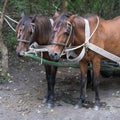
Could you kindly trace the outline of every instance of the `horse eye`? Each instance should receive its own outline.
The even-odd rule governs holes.
[[[28,30],[29,34],[31,35],[33,32],[31,27],[29,27]]]
[[[32,33],[32,31],[30,31],[30,36]]]
[[[50,35],[50,39],[51,41],[54,37],[54,33]]]
[[[22,31],[22,29],[19,29],[20,34]]]
[[[65,34],[69,35],[71,29],[69,28],[71,27],[68,27],[65,32]]]

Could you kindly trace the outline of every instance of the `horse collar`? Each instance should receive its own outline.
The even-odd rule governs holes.
[[[86,19],[84,19],[85,23],[85,43],[84,43],[81,45],[71,49],[65,50],[67,54],[67,58],[68,60],[74,62],[72,61],[77,62],[78,62],[84,57],[86,52],[86,48],[89,48],[89,41],[90,39],[96,31],[98,27],[99,23],[99,18],[97,15],[97,20],[98,20],[97,24],[94,30],[90,36],[90,30],[89,21]],[[69,56],[69,52],[75,50],[79,48],[80,48],[83,47],[81,52],[76,58],[72,59],[69,58],[70,54]]]
[[[67,60],[71,61],[78,62],[85,56],[86,51],[86,47],[87,46],[83,45],[89,41],[90,32],[89,21],[86,19],[84,19],[85,25],[85,43],[82,44],[82,46],[81,44],[79,48],[83,47],[81,52],[76,58],[72,59],[68,58],[72,55],[71,54],[70,52],[74,49],[69,50],[71,49],[67,50],[66,49],[67,56]],[[78,47],[74,48],[77,49],[78,49]]]

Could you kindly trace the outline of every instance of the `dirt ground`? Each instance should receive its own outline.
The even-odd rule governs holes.
[[[116,77],[104,78],[101,76],[100,90],[101,102],[101,106],[100,110],[96,111],[93,109],[94,93],[91,89],[91,87],[88,87],[87,92],[88,97],[86,106],[81,109],[75,109],[74,107],[77,102],[79,98],[79,81],[80,73],[79,69],[75,68],[59,68],[57,74],[55,90],[55,105],[54,109],[50,110],[47,109],[46,104],[43,104],[42,101],[46,92],[47,89],[45,77],[44,66],[39,63],[36,61],[29,58],[18,58],[15,53],[16,52],[12,52],[12,54],[9,54],[9,70],[11,77],[8,81],[3,82],[5,83],[0,84],[0,120],[120,120],[120,77]]]

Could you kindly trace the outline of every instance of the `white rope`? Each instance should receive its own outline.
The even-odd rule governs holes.
[[[4,19],[13,31],[16,32],[16,31],[8,21],[5,17]]]
[[[80,48],[84,46],[84,42],[83,44],[76,47],[77,46],[70,46],[73,48],[66,48],[65,52],[73,51]]]
[[[48,52],[48,50],[50,47],[50,45],[48,45],[40,46],[35,42],[34,43],[30,45],[29,50],[29,51],[22,53],[26,56],[28,54],[35,54],[35,56],[39,56],[38,55],[39,52],[41,56],[42,59],[43,58],[43,52]],[[41,59],[40,63],[42,64],[43,62],[43,60]],[[39,46],[40,48],[37,47]]]
[[[73,58],[74,59],[68,58],[71,56],[69,50],[67,53],[67,59],[72,62],[78,62],[84,57],[86,50],[85,45],[84,47],[84,43],[81,45],[79,46],[83,46],[83,47],[80,53],[77,57]],[[90,31],[89,24],[88,20],[84,19],[85,23],[85,44],[88,40],[90,35]]]
[[[68,49],[66,49],[66,52],[69,52],[78,48],[83,47],[82,51],[81,52],[78,57],[77,57],[73,59],[69,59],[67,60],[77,62],[78,61],[79,62],[80,61],[82,57],[84,57],[85,52],[85,48],[88,48],[93,51],[103,56],[104,57],[109,59],[113,61],[118,63],[120,66],[120,57],[113,54],[107,51],[102,48],[100,48],[100,47],[95,45],[95,44],[90,43],[89,41],[94,34],[98,27],[99,23],[99,18],[97,17],[98,22],[97,23],[96,27],[92,33],[93,34],[89,35],[90,29],[89,31],[89,26],[87,22],[87,20],[85,20],[85,43],[81,45],[74,48]]]
[[[7,19],[8,19],[13,22],[17,24],[19,23],[8,16],[7,15],[3,15],[5,16],[4,19],[11,29],[15,32],[16,32],[16,31]],[[0,15],[2,13],[0,10]]]
[[[105,57],[106,58],[107,58],[113,61],[118,63],[120,66],[120,57],[117,56],[99,47],[94,44],[90,43],[87,43],[87,47],[91,50]]]
[[[54,20],[50,18],[51,19],[49,19],[52,26],[53,26],[54,22]]]
[[[37,45],[39,44],[35,42],[33,43],[29,46],[29,51],[25,52],[25,54],[33,53],[34,54],[37,56],[37,53],[44,52],[48,52],[48,51],[50,47],[50,45],[42,45],[44,46],[40,45],[41,46]],[[40,48],[38,48],[39,46]],[[42,55],[42,54],[41,53],[41,55]]]
[[[64,51],[69,52],[69,51],[73,51],[82,47],[85,45],[85,43],[87,43],[91,38],[97,29],[99,24],[99,17],[97,16],[97,20],[98,20],[96,27],[90,36],[89,36],[87,34],[85,35],[86,37],[85,38],[86,40],[85,40],[85,43],[82,44],[83,44],[75,47],[72,47],[72,48],[66,48],[66,50]],[[88,34],[89,34],[88,30],[87,31]],[[85,21],[86,19],[84,19]],[[87,37],[87,39],[86,38]],[[88,29],[88,28],[87,28]],[[85,33],[86,33],[86,32]],[[88,37],[87,37],[88,36]]]
[[[97,15],[97,23],[96,27],[86,42],[90,42],[89,41],[93,35],[96,31],[98,27],[99,23],[99,17]]]
[[[5,17],[6,17],[10,20],[16,23],[17,24],[19,23],[8,16],[6,14]],[[0,10],[0,15],[2,13]]]
[[[97,29],[99,24],[99,18],[97,15],[97,20],[98,20],[97,24],[94,30],[90,36],[90,30],[89,21],[86,19],[84,19],[85,23],[85,43],[83,43],[83,44],[76,47],[70,49],[68,48],[65,50],[67,54],[67,59],[70,61],[75,62],[79,62],[85,55],[87,46],[86,46],[88,42],[89,44],[89,41]],[[71,59],[69,58],[70,56],[70,51],[76,50],[76,49],[80,48],[83,47],[81,53],[75,58]]]

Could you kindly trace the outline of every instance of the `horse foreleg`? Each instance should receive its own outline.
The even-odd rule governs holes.
[[[86,94],[87,78],[87,64],[85,63],[81,63],[80,65],[81,75],[80,88],[80,98],[77,105],[76,104],[76,108],[80,107],[79,108],[83,106],[83,104],[85,101],[87,95]]]
[[[46,65],[45,68],[46,72],[46,76],[48,88],[47,94],[46,101],[48,104],[48,108],[52,108],[54,105],[54,91],[55,81],[57,69],[57,67],[51,66]]]
[[[94,75],[92,76],[94,76],[93,81],[93,85],[95,93],[95,106],[94,106],[96,111],[97,110],[98,110],[100,106],[100,102],[99,91],[99,87],[100,79],[99,81],[100,69],[100,59],[96,59],[98,60],[94,60],[93,65],[93,71]]]
[[[87,77],[87,86],[90,86],[91,84],[93,90],[93,75],[92,64],[90,63],[88,64]]]

